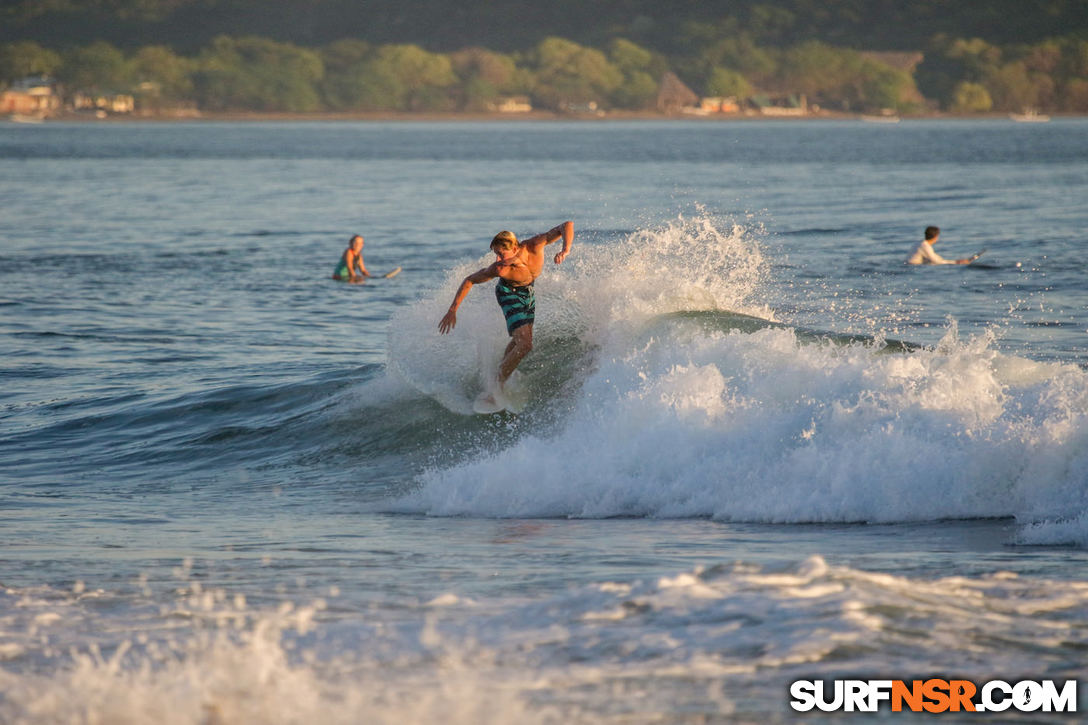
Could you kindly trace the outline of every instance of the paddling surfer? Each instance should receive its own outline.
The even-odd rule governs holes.
[[[438,324],[440,334],[447,334],[455,327],[457,309],[473,286],[497,278],[496,297],[505,318],[510,339],[499,367],[497,382],[500,389],[523,359],[532,349],[532,333],[535,316],[535,299],[532,283],[543,272],[545,246],[561,239],[564,243],[562,250],[553,257],[556,265],[560,264],[570,252],[574,234],[573,222],[567,221],[547,231],[520,242],[512,232],[502,231],[493,238],[489,247],[496,256],[496,262],[467,276],[460,285],[448,310]]]
[[[338,281],[358,282],[372,276],[366,268],[363,260],[362,251],[364,244],[364,238],[357,234],[352,236],[331,278]]]
[[[940,229],[935,226],[927,226],[924,232],[924,239],[905,262],[911,265],[938,264],[970,264],[977,257],[952,260],[942,258],[932,247],[939,241]]]

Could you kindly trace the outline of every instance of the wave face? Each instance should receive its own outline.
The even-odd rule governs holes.
[[[751,230],[700,219],[679,219],[665,228],[635,232],[620,243],[578,247],[570,266],[550,267],[538,282],[537,346],[524,364],[534,402],[514,423],[521,433],[506,445],[477,447],[420,474],[416,490],[388,507],[401,512],[492,517],[699,517],[748,522],[899,522],[951,518],[1013,517],[1030,526],[1023,534],[1030,542],[1084,542],[1088,479],[1088,378],[1076,366],[1037,362],[998,353],[991,332],[962,338],[952,322],[938,345],[926,349],[882,338],[822,333],[779,322],[760,295],[769,269]],[[410,385],[454,412],[466,413],[488,361],[500,353],[506,335],[489,286],[469,293],[455,334],[438,339],[433,330],[466,267],[456,270],[435,295],[398,314],[390,327],[389,366]]]

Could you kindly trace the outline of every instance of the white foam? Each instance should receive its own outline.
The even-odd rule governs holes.
[[[708,221],[685,222],[586,252],[576,275],[550,275],[539,288],[558,297],[541,303],[568,311],[562,319],[598,350],[595,368],[580,382],[580,394],[564,424],[524,436],[511,447],[423,475],[419,491],[396,505],[398,509],[439,515],[608,517],[612,516],[707,517],[733,521],[788,522],[896,521],[1011,516],[1025,523],[1080,516],[1088,505],[1088,375],[1076,367],[1033,362],[996,353],[991,333],[961,339],[953,321],[936,349],[884,355],[879,345],[816,343],[780,326],[745,334],[662,316],[679,311],[728,309],[770,315],[752,300],[764,278],[762,258],[741,229],[719,234]]]
[[[1082,547],[1088,547],[1088,510],[1082,510],[1078,513],[1069,518],[1061,516],[1048,518],[1033,522],[1022,529],[1018,538],[1019,543],[1029,545],[1072,545]]]
[[[21,635],[26,642],[0,644],[0,657],[41,657],[38,666],[0,669],[0,722],[24,725],[67,722],[137,725],[153,722],[165,725],[193,725],[213,723],[283,723],[316,722],[336,724],[425,722],[486,723],[555,721],[548,707],[529,714],[521,690],[527,687],[521,674],[507,674],[482,657],[462,660],[457,650],[438,642],[422,661],[411,641],[396,641],[396,650],[384,660],[378,652],[354,651],[337,640],[332,652],[319,647],[322,624],[315,619],[325,603],[299,607],[286,602],[273,610],[238,610],[220,590],[210,597],[185,595],[172,605],[163,603],[159,620],[147,622],[146,613],[119,606],[117,611],[86,611],[72,598],[58,605],[67,610],[68,630],[57,634],[59,641],[45,644],[29,629]],[[0,616],[0,641],[20,635],[11,616]],[[451,594],[425,606],[442,607],[471,604]],[[131,629],[138,634],[106,647],[104,634],[122,636]],[[96,633],[89,643],[82,642],[87,624]],[[42,605],[23,600],[30,611]]]
[[[731,713],[743,697],[748,712],[785,713],[785,682],[818,674],[945,672],[988,679],[996,674],[1045,671],[1053,679],[1077,677],[1087,634],[1081,625],[1088,610],[1088,583],[1001,574],[930,579],[866,572],[812,557],[798,564],[767,568],[737,563],[621,582],[586,582],[559,590],[491,598],[484,607],[450,592],[433,600],[368,611],[328,609],[321,603],[238,609],[237,597],[221,591],[179,591],[176,602],[160,597],[156,614],[117,591],[104,594],[114,605],[106,608],[54,592],[44,599],[7,589],[0,598],[1,637],[10,641],[20,634],[14,618],[29,621],[42,611],[64,610],[67,617],[53,649],[25,631],[20,646],[42,659],[34,666],[0,668],[0,721],[23,724],[66,722],[184,725],[200,723],[403,722],[496,723],[602,722],[617,717],[625,722],[656,722]]]
[[[654,316],[674,311],[724,309],[770,315],[767,307],[748,301],[766,274],[764,259],[745,228],[733,225],[723,232],[708,218],[679,219],[660,230],[638,232],[628,237],[590,245],[577,242],[573,254],[559,267],[548,262],[535,287],[537,310],[534,338],[577,337],[592,346],[616,336],[618,330],[636,329]],[[399,310],[390,321],[388,346],[389,368],[409,385],[455,412],[472,415],[472,402],[494,372],[508,339],[502,314],[494,300],[494,284],[475,285],[457,311],[457,325],[449,335],[438,335],[437,326],[464,277],[494,260],[490,254],[454,268],[431,295]]]

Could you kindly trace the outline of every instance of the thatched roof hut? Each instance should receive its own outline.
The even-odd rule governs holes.
[[[700,98],[673,73],[669,71],[664,74],[660,82],[657,100],[657,109],[663,113],[678,112],[684,107],[698,105]]]

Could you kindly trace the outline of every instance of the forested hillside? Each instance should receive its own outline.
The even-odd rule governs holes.
[[[29,77],[49,77],[66,96],[134,95],[137,110],[185,108],[213,111],[247,110],[276,112],[485,111],[515,96],[542,110],[598,109],[642,111],[661,107],[662,79],[679,77],[696,95],[727,98],[740,109],[798,101],[830,111],[856,113],[1007,112],[1031,109],[1088,114],[1088,0],[672,0],[554,0],[532,3],[489,0],[9,0],[0,9],[0,91]]]
[[[992,44],[1033,43],[1046,38],[1088,31],[1088,4],[1083,0],[668,0],[549,0],[543,3],[514,0],[5,0],[0,11],[0,41],[32,40],[50,48],[80,45],[101,39],[123,48],[165,44],[181,52],[195,52],[220,35],[254,35],[305,46],[319,46],[347,37],[374,43],[413,43],[434,51],[449,51],[476,45],[506,52],[527,48],[552,35],[599,47],[620,36],[667,55],[682,50],[694,23],[741,30],[761,46],[787,46],[813,40],[855,49],[908,50],[923,48],[935,34],[982,39]]]

